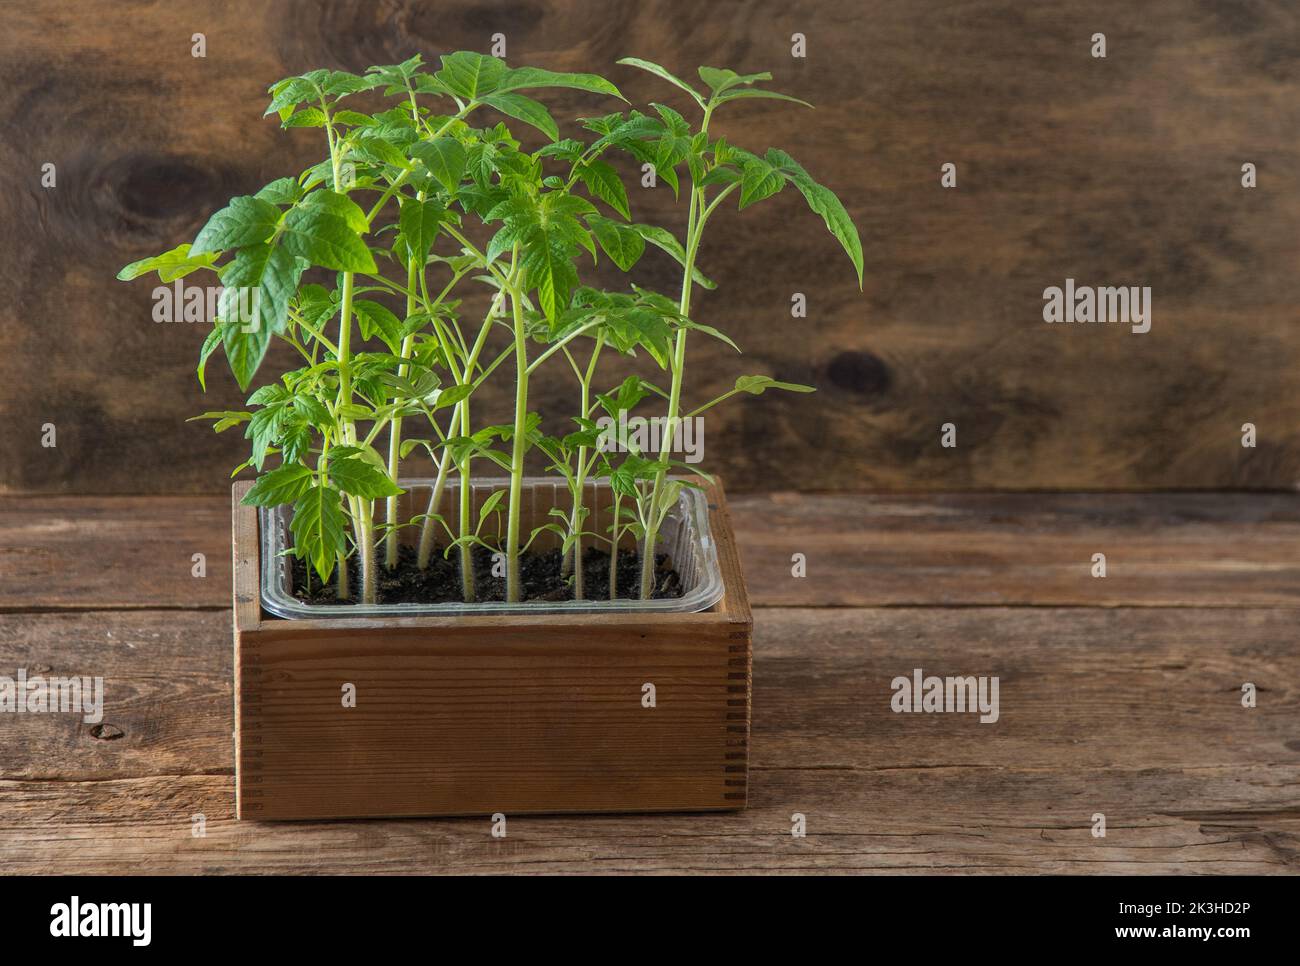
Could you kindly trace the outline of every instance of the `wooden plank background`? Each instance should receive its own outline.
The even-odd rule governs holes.
[[[317,135],[260,120],[268,82],[318,65],[352,69],[461,48],[487,50],[492,33],[506,34],[510,62],[607,73],[635,101],[681,103],[669,87],[613,63],[621,55],[643,55],[686,75],[701,63],[775,72],[779,87],[816,103],[815,112],[763,101],[722,112],[717,129],[745,147],[783,146],[845,199],[866,248],[866,291],[858,293],[844,255],[792,189],[752,210],[719,218],[701,258],[721,287],[697,301],[697,316],[734,334],[746,356],[696,339],[690,369],[692,398],[707,398],[746,371],[817,384],[815,396],[764,396],[708,415],[705,454],[733,490],[1292,487],[1300,469],[1300,272],[1300,146],[1300,11],[1285,0],[1060,3],[983,0],[957,5],[909,0],[586,3],[575,0],[480,0],[462,3],[173,0],[96,5],[47,0],[0,11],[0,286],[0,488],[12,492],[219,492],[243,442],[182,421],[192,413],[239,403],[233,380],[215,371],[204,399],[191,372],[203,334],[192,325],[151,322],[151,283],[119,284],[112,276],[123,263],[186,241],[224,200],[318,159]],[[1140,337],[1121,326],[1053,327],[1041,322],[1042,290],[1072,276],[1082,284],[1151,285],[1154,329]],[[632,191],[638,217],[680,229],[685,208],[663,187]],[[601,99],[575,93],[547,97],[561,119],[610,109]],[[564,412],[573,393],[561,369],[533,396],[547,412]],[[671,287],[672,264],[651,254],[637,273],[643,283]],[[1249,420],[1260,430],[1257,449],[1240,447],[1240,426]],[[791,292],[808,295],[809,318],[790,318]],[[957,163],[959,187],[940,189],[939,166]],[[958,425],[957,449],[939,447],[943,422]],[[1259,187],[1239,186],[1244,161],[1258,165]],[[807,59],[790,57],[790,35],[807,35]],[[1088,55],[1095,31],[1109,40],[1105,61]],[[496,416],[509,391],[502,384],[481,415]],[[57,188],[40,187],[43,163],[57,165]],[[190,56],[192,33],[206,34],[207,58]],[[57,425],[57,448],[40,446],[43,423]]]

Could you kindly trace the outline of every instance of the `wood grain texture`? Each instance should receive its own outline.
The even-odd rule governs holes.
[[[756,614],[751,798],[747,811],[728,814],[508,818],[508,838],[492,839],[486,818],[285,824],[234,821],[228,615],[146,611],[103,614],[0,615],[0,669],[43,664],[61,672],[106,676],[106,723],[121,737],[102,741],[72,715],[0,715],[0,868],[7,872],[252,872],[257,873],[618,872],[1296,873],[1300,868],[1300,745],[1293,726],[1300,708],[1300,660],[1294,650],[1294,612],[1272,609],[766,609]],[[918,666],[930,673],[1001,674],[1001,719],[987,726],[966,715],[893,714],[889,680]],[[1259,686],[1259,707],[1242,709],[1239,688],[1246,679]],[[1089,830],[1094,811],[1107,814],[1107,837],[1094,840]],[[807,815],[808,838],[789,836],[793,812]],[[207,837],[191,837],[192,815],[206,816]]]
[[[1300,740],[1293,729],[1300,701],[1293,607],[1260,606],[1269,596],[1240,589],[1235,599],[1207,598],[1201,607],[764,607],[755,620],[753,741],[749,808],[738,814],[510,818],[506,840],[493,839],[483,818],[290,824],[234,821],[231,612],[132,609],[47,612],[18,598],[0,618],[0,672],[103,675],[106,713],[99,729],[67,714],[0,715],[0,869],[6,872],[556,872],[617,872],[1296,873],[1300,866]],[[961,548],[972,528],[1019,537],[1026,556],[1070,537],[1071,526],[1105,530],[1122,542],[1152,541],[1193,561],[1218,547],[1225,582],[1235,569],[1268,583],[1258,555],[1296,521],[1289,496],[1024,496],[865,501],[861,504],[893,524],[899,570],[915,572],[913,599],[935,604],[925,573]],[[120,573],[122,598],[145,608],[153,595],[174,607],[178,594],[141,562],[114,567],[116,538],[140,512],[139,500],[53,501],[48,527],[35,527],[37,500],[0,500],[0,533],[22,536],[29,555],[61,559],[48,578],[54,596],[71,606],[75,586],[106,565]],[[990,726],[963,715],[896,715],[889,710],[890,680],[917,667],[933,674],[992,674],[1001,677],[1001,718]],[[733,500],[742,545],[765,546],[753,529],[774,518],[782,531],[805,519],[812,533],[844,497]],[[194,498],[168,502],[164,531],[209,514],[228,526],[229,506]],[[849,570],[862,564],[852,543],[829,543],[827,566]],[[1050,602],[1052,584],[1017,583],[1026,603]],[[1241,708],[1239,687],[1247,680],[1258,686],[1259,707]],[[76,520],[93,553],[65,550]],[[809,819],[806,840],[788,835],[795,811]],[[1089,833],[1096,810],[1108,816],[1105,840]],[[193,815],[206,816],[207,837],[191,836]],[[900,539],[903,519],[913,519],[911,539]]]
[[[1204,607],[1262,605],[1300,607],[1300,496],[1208,493],[1108,494],[948,494],[924,496],[774,493],[748,496],[739,509],[746,576],[758,600],[769,606],[987,605]],[[807,577],[791,578],[791,554],[806,554]],[[1106,578],[1093,576],[1093,556],[1105,554]]]
[[[721,288],[698,299],[695,314],[733,334],[746,355],[697,339],[691,349],[690,398],[707,399],[745,372],[817,384],[815,396],[769,395],[708,413],[705,457],[736,489],[863,489],[1290,487],[1300,474],[1299,302],[1300,14],[1284,0],[1072,4],[979,0],[960,7],[906,0],[600,4],[578,0],[466,0],[460,4],[171,0],[105,7],[90,18],[72,0],[49,0],[0,13],[0,165],[14,177],[0,200],[0,408],[9,431],[0,436],[0,488],[18,492],[218,491],[243,448],[233,434],[215,437],[182,418],[239,400],[230,377],[215,371],[204,399],[191,372],[203,334],[189,324],[153,324],[149,283],[115,283],[121,264],[187,240],[222,202],[318,158],[313,131],[283,132],[261,117],[268,82],[314,66],[351,68],[461,48],[485,50],[493,32],[506,33],[511,62],[607,72],[636,101],[679,102],[669,87],[613,63],[628,53],[657,60],[687,76],[700,62],[775,72],[779,86],[818,105],[814,112],[762,101],[719,114],[718,131],[744,147],[784,146],[843,198],[863,234],[867,284],[859,294],[841,252],[791,189],[744,214],[722,213],[700,257]],[[1153,332],[1043,324],[1041,292],[1070,276],[1085,284],[1146,284],[1154,290]],[[665,187],[632,191],[638,216],[680,230],[686,209]],[[534,401],[559,421],[573,395],[563,368],[536,382]],[[598,99],[574,93],[548,99],[562,119],[607,109]],[[672,287],[672,262],[651,254],[636,275],[644,285]],[[502,384],[478,407],[486,421],[498,417],[509,393]],[[1247,160],[1259,166],[1259,187],[1242,189],[1239,170]],[[791,293],[808,295],[809,319],[790,319]],[[939,166],[958,164],[959,188],[939,188]],[[1108,58],[1089,57],[1091,34],[1106,31]],[[790,58],[792,32],[807,34],[808,59]],[[938,445],[943,422],[958,425],[958,448]],[[1255,422],[1260,446],[1243,450],[1239,427]],[[208,58],[190,57],[193,32],[206,33]],[[39,186],[43,163],[57,164],[57,188]],[[58,426],[58,448],[41,448],[41,426]]]
[[[752,620],[720,483],[706,489],[710,530],[717,547],[724,596],[704,612],[500,615],[279,620],[258,607],[260,560],[257,509],[240,503],[251,483],[233,486],[234,548],[236,807],[240,819],[321,819],[414,816],[733,810],[746,806],[750,720]],[[341,691],[350,685],[354,702],[344,706]],[[654,704],[644,705],[646,684],[654,688]]]
[[[943,496],[779,493],[732,496],[728,502],[747,585],[755,606],[933,606],[937,605],[1094,606],[1300,606],[1300,494],[948,494]],[[0,611],[230,607],[230,502],[228,497],[0,497]],[[1108,578],[1091,577],[1091,557],[1098,552],[1107,554]],[[791,577],[793,553],[807,556],[808,577]],[[192,577],[192,555],[206,554],[207,577]]]

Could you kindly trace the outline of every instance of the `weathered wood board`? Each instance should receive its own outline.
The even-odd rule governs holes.
[[[776,493],[728,497],[747,583],[755,599],[768,606],[1008,605],[1197,607],[1300,606],[1300,495],[1239,493],[862,495]],[[0,497],[0,611],[227,608],[229,604],[229,497]],[[1091,578],[1095,553],[1107,554],[1107,579]],[[793,577],[793,554],[805,555],[806,578]],[[196,576],[195,553],[203,554],[203,577]]]
[[[508,817],[508,838],[494,839],[487,818],[283,824],[235,820],[228,615],[145,611],[102,614],[0,615],[0,662],[40,662],[63,673],[100,673],[106,677],[106,739],[68,715],[27,715],[17,741],[14,715],[0,719],[0,869],[6,872],[311,872],[783,872],[1297,873],[1300,827],[1294,790],[1300,779],[1300,747],[1295,738],[1300,662],[1294,650],[1295,610],[1006,608],[760,609],[755,614],[754,723],[749,807],[734,814]],[[890,679],[917,666],[937,674],[975,670],[1003,675],[1000,721],[986,726],[967,715],[897,715],[889,712]],[[1239,685],[1248,678],[1260,687],[1260,707],[1241,709]],[[789,835],[794,812],[807,816],[808,838]],[[1107,814],[1107,838],[1091,836],[1092,814]],[[205,816],[207,837],[192,837],[193,816]]]
[[[859,294],[846,258],[792,189],[743,213],[720,215],[700,259],[721,287],[697,300],[696,315],[734,335],[745,356],[704,338],[692,345],[689,394],[699,402],[755,371],[818,386],[815,396],[770,394],[709,412],[704,456],[735,490],[1069,488],[1291,487],[1300,474],[1300,272],[1300,144],[1300,13],[1293,4],[1107,0],[1090,4],[982,0],[960,6],[905,0],[723,3],[484,0],[463,3],[159,2],[86,8],[69,0],[49,0],[0,11],[0,167],[10,174],[0,207],[0,414],[0,489],[43,492],[219,491],[243,448],[235,433],[215,437],[183,417],[240,401],[235,384],[214,365],[206,399],[192,375],[203,333],[192,324],[151,322],[151,283],[114,281],[121,264],[189,239],[224,200],[318,159],[315,131],[285,132],[261,117],[270,81],[315,66],[352,68],[462,48],[486,50],[494,33],[505,33],[511,62],[607,72],[633,100],[683,104],[670,87],[613,62],[626,54],[655,59],[686,76],[700,63],[773,71],[780,87],[817,104],[816,111],[763,101],[719,113],[718,131],[747,148],[785,147],[844,199],[864,238],[867,282]],[[1153,330],[1043,323],[1042,291],[1071,277],[1087,285],[1150,285]],[[632,190],[637,217],[680,230],[686,211],[666,187]],[[534,402],[560,422],[573,402],[564,366],[535,385]],[[573,92],[547,98],[562,119],[607,110],[613,105]],[[673,263],[653,253],[636,272],[641,284],[672,288]],[[509,401],[505,383],[483,396],[482,417],[494,421]],[[940,187],[940,165],[957,164],[957,188]],[[808,296],[808,318],[790,318],[794,292]],[[1107,33],[1107,58],[1090,56],[1094,32]],[[792,33],[807,36],[807,58],[791,58]],[[1258,447],[1239,445],[1244,422],[1257,425]],[[1242,163],[1257,165],[1258,187],[1242,188]],[[957,448],[940,446],[940,426],[957,426]],[[207,57],[191,57],[193,33],[206,35]],[[57,447],[40,445],[45,424],[57,427]],[[55,188],[40,185],[45,163],[57,169]]]
[[[895,582],[834,541],[803,581],[764,576],[775,538],[753,532],[773,513],[790,532],[817,534],[845,498],[776,497],[731,502],[754,604],[753,724],[748,809],[738,814],[510,817],[506,839],[495,839],[485,818],[283,824],[234,820],[232,624],[228,607],[187,609],[166,568],[123,557],[114,536],[139,522],[139,500],[54,501],[47,527],[36,527],[31,500],[0,500],[0,588],[19,588],[0,620],[0,671],[105,677],[104,719],[98,727],[70,714],[0,715],[0,872],[559,872],[1284,873],[1300,870],[1300,744],[1293,727],[1300,709],[1297,603],[1271,583],[1286,564],[1271,550],[1295,524],[1294,497],[1165,495],[1107,497],[1033,494],[886,502],[856,498],[876,516],[917,521],[910,540],[895,530],[895,566],[915,579]],[[1099,593],[1092,606],[1053,606],[1064,585],[1030,579],[1028,558],[1043,557],[1077,525],[1146,551],[1149,562],[1205,559],[1229,589],[1192,600],[1171,569],[1130,598],[1121,589],[1139,574],[1076,578]],[[1001,679],[999,721],[990,725],[964,714],[898,714],[890,711],[891,681],[919,667],[927,674],[995,674]],[[958,598],[944,606],[973,533],[985,528],[997,546],[1020,538],[1022,569],[1004,584],[1011,607]],[[164,504],[163,535],[195,520],[215,521],[214,501],[204,498]],[[106,566],[119,575],[122,607],[75,597]],[[44,572],[44,603],[14,565],[28,559],[60,560]],[[70,553],[67,534],[79,525],[95,552]],[[857,598],[891,606],[848,606],[850,579],[857,572]],[[789,835],[795,811],[807,817],[807,838]],[[1241,687],[1255,684],[1259,706],[1243,708]],[[1107,815],[1106,838],[1091,835],[1096,811]],[[148,545],[162,559],[173,546],[165,535]],[[770,606],[788,599],[797,583],[802,606]],[[201,814],[207,835],[192,834]]]

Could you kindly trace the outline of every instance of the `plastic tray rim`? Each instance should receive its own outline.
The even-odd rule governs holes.
[[[477,615],[547,615],[620,613],[693,613],[708,610],[722,598],[724,589],[716,545],[711,532],[707,497],[699,488],[682,487],[677,508],[681,521],[692,525],[692,550],[699,555],[703,577],[685,594],[678,598],[645,601],[633,599],[604,599],[509,603],[498,601],[476,603],[448,602],[435,604],[412,602],[385,604],[306,604],[289,594],[289,558],[285,556],[288,504],[259,508],[261,564],[260,591],[262,605],[271,615],[288,620],[430,616],[473,617]],[[405,488],[434,486],[433,478],[403,478],[398,482]],[[555,483],[551,478],[527,477],[524,486]],[[504,478],[487,478],[475,483],[509,485]]]

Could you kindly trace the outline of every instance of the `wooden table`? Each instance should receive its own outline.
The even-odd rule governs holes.
[[[772,494],[731,500],[755,613],[751,807],[736,814],[512,818],[506,839],[493,839],[486,819],[273,824],[234,821],[228,497],[0,497],[0,672],[104,676],[105,720],[89,726],[77,714],[0,714],[0,872],[837,872],[1295,873],[1300,864],[1300,495],[1204,493],[897,496]],[[890,710],[891,680],[920,668],[930,675],[998,675],[1001,718],[989,725],[968,714],[898,714]],[[794,553],[806,554],[807,577],[790,575]],[[793,813],[806,816],[807,837],[790,835]],[[1242,685],[1255,684],[1258,707],[1243,708]],[[1107,577],[1091,576],[1095,553],[1106,554]],[[206,555],[206,577],[193,577],[193,554]],[[1106,837],[1093,836],[1094,813],[1105,813]],[[206,836],[191,834],[198,813],[206,817]]]

